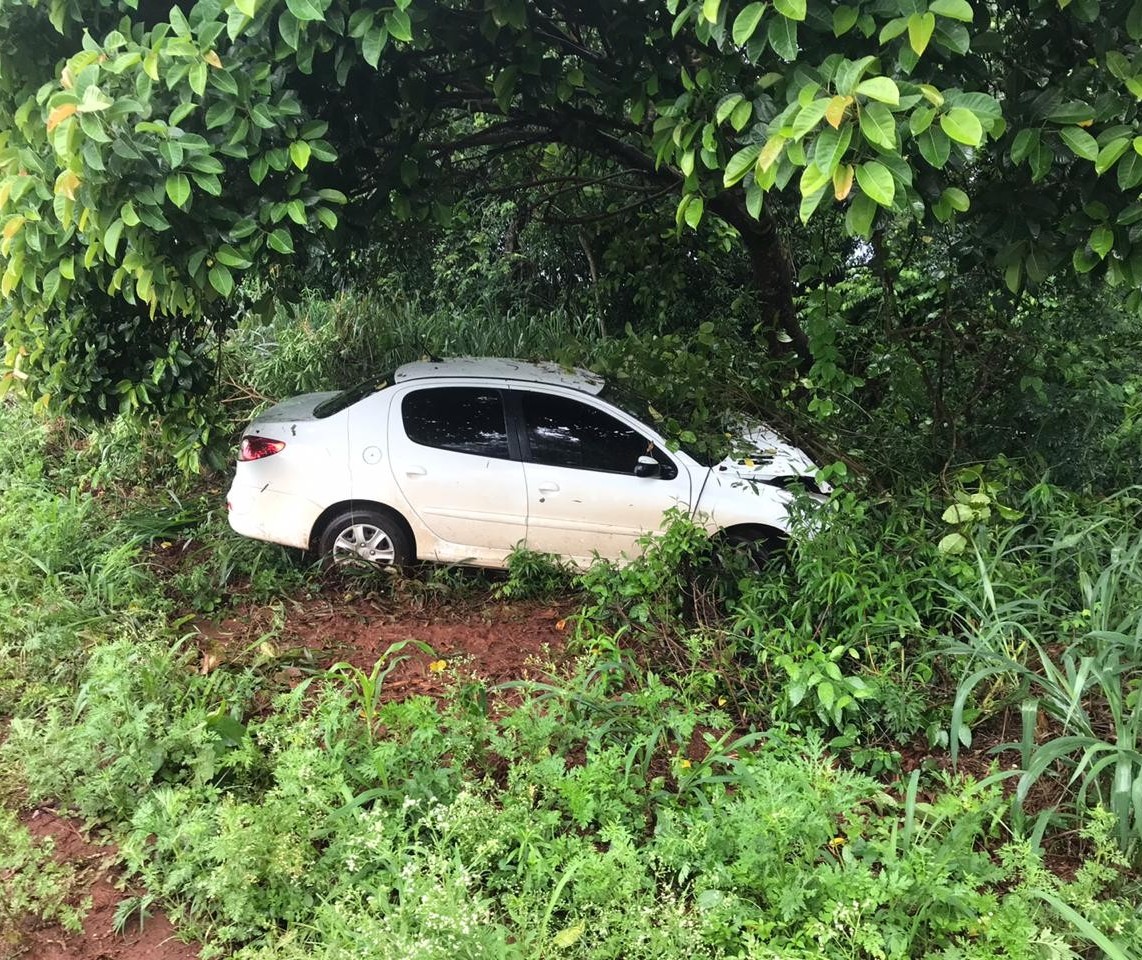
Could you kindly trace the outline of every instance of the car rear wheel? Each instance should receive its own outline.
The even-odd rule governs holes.
[[[325,527],[319,542],[319,552],[324,563],[337,568],[371,568],[406,565],[412,558],[412,545],[402,523],[392,514],[373,508],[352,508],[334,516]]]

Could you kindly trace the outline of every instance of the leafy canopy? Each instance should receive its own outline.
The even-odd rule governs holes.
[[[1,0],[0,10],[0,289],[6,301],[6,383],[24,379],[45,403],[89,414],[151,408],[188,412],[208,385],[206,349],[244,307],[242,278],[255,276],[272,290],[284,264],[321,248],[353,226],[373,236],[390,218],[446,218],[457,188],[536,189],[576,156],[588,156],[678,197],[677,226],[698,229],[710,213],[734,227],[754,252],[760,300],[789,323],[793,299],[780,236],[828,205],[841,204],[846,233],[869,238],[890,216],[975,230],[980,254],[998,264],[1013,291],[1064,268],[1104,276],[1141,301],[1142,143],[1137,104],[1142,96],[1142,0],[1018,0],[1001,4],[950,0],[892,0],[831,4],[819,0],[618,2],[466,0],[208,0],[171,6],[145,0]],[[535,175],[518,182],[521,156]],[[496,180],[511,158],[512,183]]]

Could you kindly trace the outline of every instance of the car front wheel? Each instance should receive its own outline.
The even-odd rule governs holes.
[[[721,550],[731,555],[735,555],[745,563],[746,567],[759,572],[785,557],[788,544],[786,538],[777,531],[768,528],[756,526],[743,526],[723,531],[717,539]]]
[[[334,516],[325,527],[319,542],[319,552],[324,563],[338,568],[400,566],[408,563],[412,558],[412,544],[403,526],[392,514],[372,508],[352,508]]]

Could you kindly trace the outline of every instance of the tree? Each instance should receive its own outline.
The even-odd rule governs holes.
[[[352,226],[371,231],[390,218],[447,218],[452,195],[484,185],[520,195],[536,210],[554,193],[607,184],[607,213],[616,214],[669,194],[676,196],[678,229],[699,229],[712,216],[736,230],[751,259],[759,316],[774,352],[785,342],[803,370],[810,352],[794,308],[790,237],[824,204],[841,204],[848,235],[871,238],[888,218],[910,220],[927,232],[948,224],[976,235],[975,255],[997,265],[1014,291],[1067,267],[1123,286],[1136,306],[1141,297],[1142,137],[1137,127],[1142,84],[1142,0],[1029,0],[973,5],[964,0],[888,0],[831,5],[820,0],[630,2],[626,0],[403,0],[375,5],[347,0],[201,0],[174,5],[133,0],[2,0],[0,9],[0,286],[7,301],[7,373],[58,406],[84,412],[180,407],[205,387],[206,350],[244,308],[239,283],[247,275],[273,282],[283,264]]]

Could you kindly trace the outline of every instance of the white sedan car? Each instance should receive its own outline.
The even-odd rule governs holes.
[[[335,563],[398,564],[416,559],[500,567],[516,546],[558,555],[584,567],[598,556],[613,561],[636,554],[641,536],[662,528],[667,510],[680,509],[710,531],[740,542],[772,543],[790,534],[791,481],[821,493],[813,479],[816,468],[806,455],[766,428],[757,428],[747,437],[758,452],[751,458],[707,464],[684,450],[670,450],[665,439],[646,420],[650,411],[592,374],[551,364],[476,358],[412,363],[346,391],[296,396],[269,409],[250,424],[242,438],[235,478],[227,498],[229,523],[239,534],[315,552]]]

